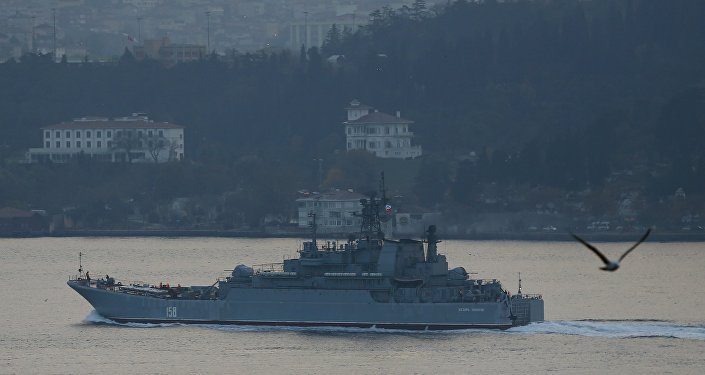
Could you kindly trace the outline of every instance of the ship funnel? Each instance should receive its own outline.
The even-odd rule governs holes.
[[[437,249],[436,245],[438,241],[436,234],[436,225],[430,225],[427,231],[427,240],[428,244],[427,249],[427,262],[435,262],[437,255]]]

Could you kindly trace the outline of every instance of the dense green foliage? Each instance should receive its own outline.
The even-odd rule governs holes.
[[[675,215],[703,212],[705,146],[705,2],[698,0],[640,0],[544,1],[471,2],[457,1],[434,11],[426,9],[423,0],[398,10],[386,8],[373,13],[371,24],[355,31],[332,29],[322,49],[312,48],[300,57],[287,51],[205,59],[168,68],[153,61],[135,62],[128,50],[117,64],[80,64],[52,63],[49,56],[30,55],[0,64],[0,150],[5,156],[39,144],[40,127],[83,115],[115,116],[147,111],[153,119],[186,125],[186,154],[191,163],[167,166],[7,166],[0,168],[0,205],[59,207],[75,203],[78,195],[93,208],[110,198],[135,199],[140,194],[150,194],[150,202],[165,201],[180,196],[219,195],[239,191],[236,205],[250,203],[249,222],[290,202],[297,189],[318,189],[317,158],[324,158],[324,187],[371,188],[381,163],[364,155],[344,155],[343,108],[354,97],[388,112],[399,111],[416,122],[413,129],[427,156],[404,167],[418,174],[404,194],[414,194],[417,202],[430,207],[493,210],[477,203],[489,194],[510,196],[524,190],[523,204],[506,204],[502,210],[523,210],[534,206],[530,191],[554,191],[554,197],[534,198],[545,203],[591,187],[587,210],[593,216],[611,215],[620,196],[633,191],[640,193],[643,216],[664,208],[655,204],[682,187],[693,199],[689,209],[675,208]],[[333,66],[325,59],[334,53],[346,58]],[[629,177],[612,184],[615,174]]]

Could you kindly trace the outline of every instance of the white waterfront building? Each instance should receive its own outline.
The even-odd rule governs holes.
[[[354,213],[360,213],[362,209],[360,200],[366,197],[364,195],[347,190],[338,190],[330,192],[306,194],[296,200],[298,208],[298,223],[300,228],[309,228],[313,223],[313,217],[309,215],[315,212],[318,231],[324,233],[355,233],[359,232],[361,224],[361,220],[360,216],[355,216]]]
[[[29,162],[41,162],[45,161],[60,162],[66,162],[72,159],[83,157],[106,162],[144,162],[161,163],[171,161],[184,160],[184,127],[166,122],[155,122],[149,119],[145,114],[133,113],[132,115],[118,118],[90,117],[76,118],[71,121],[42,127],[43,139],[43,148],[30,148],[26,155]]]
[[[413,121],[402,118],[399,110],[394,116],[375,110],[370,106],[361,103],[354,99],[346,109],[347,113],[347,121],[343,122],[345,128],[347,147],[347,151],[358,150],[365,150],[381,158],[415,158],[423,155],[421,146],[412,146],[413,133],[409,129]]]

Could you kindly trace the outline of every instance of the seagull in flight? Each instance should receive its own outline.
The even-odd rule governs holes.
[[[627,255],[647,238],[651,231],[650,227],[641,238],[625,252],[621,256],[617,261],[610,260],[591,244],[574,234],[570,233],[575,239],[584,245],[592,251],[604,262],[605,266],[599,268],[602,270],[609,271],[616,271],[620,267],[620,263]]]

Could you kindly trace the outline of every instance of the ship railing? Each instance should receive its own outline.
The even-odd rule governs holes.
[[[542,295],[540,294],[525,294],[521,293],[523,294],[516,294],[512,295],[513,298],[517,297],[515,298],[521,297],[525,299],[542,299]]]
[[[267,263],[263,264],[253,265],[253,267],[256,273],[267,272],[283,272],[283,263]]]
[[[485,285],[497,283],[499,281],[496,279],[472,279],[476,284],[477,285]]]

